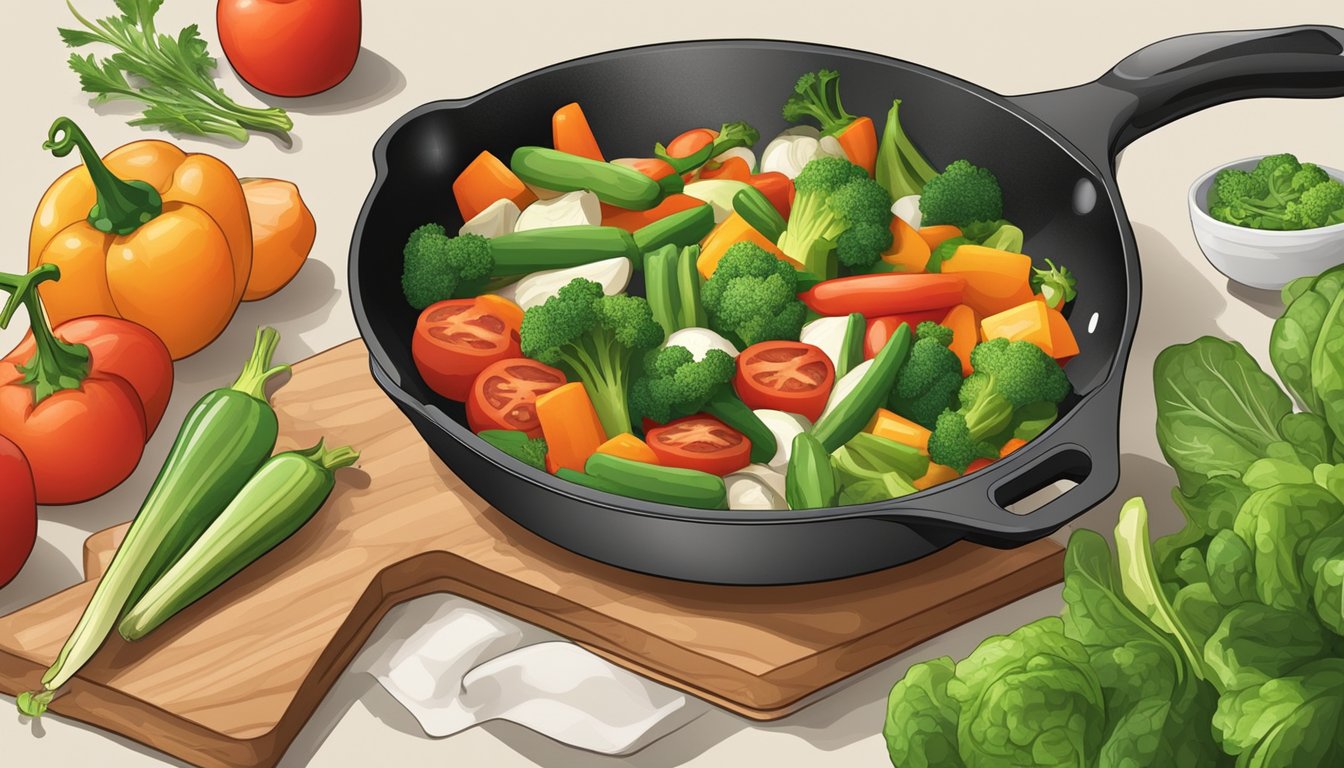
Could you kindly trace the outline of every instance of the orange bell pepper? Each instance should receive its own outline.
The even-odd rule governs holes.
[[[732,244],[745,241],[754,243],[767,252],[801,269],[801,266],[783,254],[778,247],[755,229],[736,213],[732,213],[705,237],[697,262],[697,268],[703,278],[709,279],[713,274],[720,260]]]
[[[893,216],[891,222],[892,246],[880,256],[884,262],[895,265],[900,272],[915,273],[923,272],[926,268],[932,252],[927,241],[920,236],[919,232],[898,216]]]
[[[865,428],[866,432],[918,449],[924,455],[928,455],[928,444],[931,434],[930,430],[885,408],[878,408],[873,418]]]
[[[253,264],[243,297],[243,301],[254,301],[266,298],[278,292],[295,277],[308,257],[316,238],[316,224],[312,214],[303,201],[296,185],[287,181],[259,178],[241,180],[250,218],[253,243]]]
[[[1030,285],[1032,263],[1030,256],[989,248],[981,245],[967,244],[957,248],[952,257],[942,262],[941,271],[946,274],[958,274],[966,280],[964,302],[983,315],[993,315],[1020,305],[1032,299],[1033,295]]]
[[[942,464],[931,463],[925,475],[913,481],[913,486],[919,490],[924,490],[956,479],[961,476],[953,469]]]
[[[619,457],[638,462],[652,464],[659,464],[657,456],[647,443],[630,433],[622,433],[607,440],[598,447],[596,452]]]
[[[985,318],[981,323],[982,337],[986,341],[997,338],[1004,338],[1010,341],[1027,341],[1033,343],[1048,355],[1054,355],[1049,316],[1049,309],[1044,302],[1032,300],[1000,313]]]
[[[921,227],[918,232],[921,238],[925,240],[931,251],[934,250],[946,240],[955,237],[961,236],[962,232],[960,228],[953,225],[933,225]]]
[[[63,279],[40,288],[52,324],[57,325],[81,316],[104,315],[123,318],[147,327],[161,338],[175,360],[189,356],[214,340],[228,324],[246,290],[253,260],[253,244],[247,204],[239,180],[225,163],[207,154],[188,154],[166,142],[154,140],[131,142],[100,159],[84,133],[69,118],[59,118],[52,126],[45,147],[61,158],[78,149],[84,163],[57,178],[39,203],[30,232],[29,268],[52,263],[59,268]]]
[[[582,383],[573,381],[536,398],[535,407],[544,437],[548,445],[547,470],[553,474],[562,467],[582,472],[587,460],[607,439],[595,409]]]

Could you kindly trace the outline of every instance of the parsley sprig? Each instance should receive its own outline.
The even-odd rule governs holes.
[[[164,0],[114,0],[122,15],[89,21],[67,0],[67,6],[85,29],[58,29],[62,39],[72,49],[92,44],[106,44],[118,51],[101,59],[72,52],[68,65],[78,76],[83,90],[94,95],[93,104],[119,99],[136,100],[146,105],[141,115],[129,124],[155,126],[174,133],[200,136],[225,135],[245,144],[251,131],[272,132],[288,142],[293,123],[283,108],[249,108],[236,103],[216,85],[212,76],[218,62],[210,54],[196,24],[185,27],[175,37],[157,32],[154,19]]]

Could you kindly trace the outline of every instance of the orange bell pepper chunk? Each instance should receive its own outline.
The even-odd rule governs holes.
[[[715,227],[704,240],[697,262],[697,269],[705,279],[711,277],[717,267],[719,261],[731,245],[744,241],[754,243],[775,256],[801,269],[801,265],[786,256],[763,235],[748,224],[740,215],[733,213]]]
[[[913,486],[921,491],[949,481],[957,479],[960,475],[953,469],[944,465],[934,463],[930,463],[929,468],[923,476],[913,481]]]
[[[1000,458],[1004,458],[1023,447],[1027,444],[1027,441],[1017,438],[1010,438],[1000,450]]]
[[[1029,256],[975,245],[959,246],[952,257],[944,261],[940,268],[944,274],[959,274],[966,280],[965,303],[982,315],[993,315],[1030,301],[1034,295],[1030,285],[1032,263]]]
[[[883,261],[897,266],[899,271],[916,273],[924,271],[931,256],[932,251],[927,241],[920,236],[919,232],[898,216],[893,216],[889,227],[893,238],[892,245],[881,257]]]
[[[500,199],[510,199],[521,210],[537,199],[535,194],[501,161],[488,151],[483,151],[466,167],[453,183],[453,193],[464,222],[471,219]]]
[[[1012,341],[1028,341],[1034,344],[1053,357],[1054,352],[1050,329],[1049,310],[1043,302],[1029,301],[1014,308],[986,318],[981,323],[982,335],[985,340],[1003,338]]]
[[[1081,351],[1075,336],[1067,320],[1058,309],[1047,308],[1049,333],[1050,337],[1053,357],[1062,365]]]
[[[869,433],[912,447],[927,455],[930,430],[891,411],[880,407],[865,429]]]
[[[622,433],[606,441],[597,448],[596,453],[601,453],[627,459],[633,461],[651,464],[658,464],[657,458],[652,449],[642,440],[629,433]]]
[[[873,121],[867,115],[856,119],[835,136],[850,162],[864,168],[870,177],[874,176],[878,149],[878,139]]]
[[[547,470],[552,473],[563,467],[579,472],[583,471],[587,460],[607,439],[597,414],[582,383],[571,382],[538,397],[534,406],[548,447]]]
[[[934,225],[921,227],[918,232],[921,238],[925,240],[931,251],[935,249],[945,241],[952,238],[961,236],[962,232],[960,228],[953,225]]]

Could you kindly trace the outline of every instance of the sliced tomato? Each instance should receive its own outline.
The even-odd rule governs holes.
[[[704,415],[695,415],[672,421],[664,426],[654,428],[647,433],[646,440],[661,465],[696,470],[722,476],[743,468],[750,462],[751,443],[744,435],[712,417]]]
[[[468,426],[475,432],[490,430],[514,430],[527,432],[531,437],[541,437],[541,427],[536,410],[536,398],[568,383],[564,373],[556,369],[526,358],[518,357],[498,361],[483,369],[473,383],[467,401]]]
[[[764,195],[778,211],[786,221],[790,214],[795,191],[792,179],[779,172],[766,172],[753,175],[745,181]]]
[[[940,322],[947,314],[947,310],[936,309],[895,315],[889,315],[868,319],[864,345],[864,359],[871,359],[879,352],[899,326],[904,323],[910,326],[912,335],[921,322]]]
[[[767,341],[750,346],[738,356],[734,386],[739,397],[751,408],[779,410],[799,414],[813,421],[821,416],[835,380],[835,370],[832,361],[820,348],[806,343],[790,341]]]
[[[521,357],[520,330],[523,313],[520,307],[507,300],[491,294],[474,298],[449,300],[431,305],[420,314],[412,341],[412,355],[417,368],[430,388],[442,396],[457,401],[465,401],[478,374],[492,363],[504,359]]]

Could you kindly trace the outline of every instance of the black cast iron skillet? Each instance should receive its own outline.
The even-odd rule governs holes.
[[[1114,179],[1114,158],[1125,145],[1164,124],[1209,106],[1249,97],[1335,97],[1344,95],[1344,30],[1317,26],[1193,35],[1166,40],[1134,53],[1093,83],[1050,92],[1008,98],[912,63],[844,49],[775,41],[703,41],[632,48],[571,61],[517,78],[473,98],[427,104],[403,117],[379,140],[374,153],[378,176],[353,233],[349,275],[354,316],[371,353],[373,375],[441,458],[480,495],[518,523],[563,547],[615,566],[677,579],[730,584],[782,584],[834,579],[902,564],[961,539],[1007,548],[1045,536],[1106,498],[1118,482],[1118,413],[1125,365],[1139,314],[1140,262]],[[881,120],[894,98],[903,99],[902,124],[937,167],[962,157],[992,169],[1003,184],[1008,216],[1027,233],[1026,253],[1066,263],[1079,277],[1080,293],[1069,317],[1083,352],[1066,367],[1075,390],[1056,426],[1009,458],[947,485],[894,501],[828,509],[765,512],[703,511],[643,502],[574,486],[495,451],[467,429],[462,405],[439,398],[424,385],[411,361],[410,340],[416,317],[400,292],[401,249],[410,231],[435,220],[453,231],[460,225],[450,183],[482,149],[506,160],[519,145],[550,145],[550,114],[568,101],[580,101],[609,157],[647,156],[653,143],[693,127],[746,119],[768,139],[787,126],[778,113],[798,74],[824,67],[841,71],[846,109]],[[1064,478],[1077,486],[1028,514],[1015,514],[1004,507]]]

